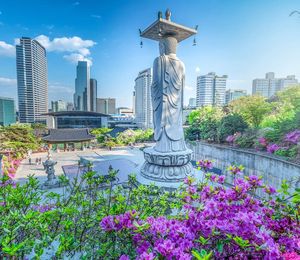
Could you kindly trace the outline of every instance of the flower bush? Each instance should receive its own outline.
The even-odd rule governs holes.
[[[103,259],[272,259],[295,259],[299,258],[300,227],[298,222],[300,209],[300,190],[296,190],[293,194],[289,194],[287,182],[283,183],[280,192],[269,186],[263,184],[261,177],[236,175],[232,187],[224,187],[225,177],[208,173],[213,164],[206,159],[197,164],[207,166],[204,181],[196,182],[192,177],[188,177],[180,189],[174,192],[165,192],[152,185],[148,186],[137,185],[135,178],[131,175],[127,183],[117,184],[116,179],[117,171],[111,170],[106,177],[97,177],[94,172],[86,172],[80,180],[76,179],[66,189],[63,195],[52,192],[41,191],[37,180],[31,176],[25,185],[15,184],[7,175],[1,179],[0,198],[0,257],[20,259],[42,257],[47,248],[52,246],[50,258]],[[253,195],[259,188],[266,193],[266,199],[259,199]],[[243,171],[243,166],[233,166],[231,171],[238,171]],[[66,182],[63,176],[60,181]]]
[[[123,255],[120,259],[192,259],[194,255],[197,259],[207,259],[211,257],[217,259],[281,259],[285,257],[300,257],[297,253],[299,249],[300,228],[289,207],[274,195],[274,189],[263,185],[260,177],[250,175],[246,178],[236,178],[232,188],[226,188],[220,184],[220,176],[210,175],[209,180],[216,182],[215,188],[208,184],[208,179],[200,185],[189,179],[185,181],[186,187],[179,195],[182,200],[179,213],[176,217],[169,217],[163,216],[141,219],[138,211],[129,211],[121,215],[104,217],[100,223],[101,228],[109,234],[117,237],[125,235],[134,244],[135,254]],[[270,195],[268,200],[258,200],[249,194],[257,189],[264,189]]]
[[[209,142],[224,143],[241,148],[253,148],[257,150],[264,151],[290,159],[300,163],[300,131],[299,127],[300,123],[300,108],[299,104],[300,92],[300,85],[287,88],[278,92],[276,98],[269,100],[259,96],[246,96],[230,102],[228,106],[222,108],[213,108],[209,106],[200,108],[191,112],[188,119],[189,127],[185,129],[185,134],[187,140],[194,141],[201,140]]]

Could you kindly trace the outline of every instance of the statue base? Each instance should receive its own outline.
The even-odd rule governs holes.
[[[59,188],[64,186],[66,186],[62,184],[59,180],[55,178],[55,179],[45,181],[40,187],[40,188],[44,190],[47,189]]]
[[[142,167],[140,171],[141,175],[145,178],[150,180],[162,182],[180,182],[192,173],[193,167],[190,162],[192,153],[192,150],[188,149],[183,151],[176,152],[162,153],[154,150],[154,147],[144,148],[144,154],[145,162]]]

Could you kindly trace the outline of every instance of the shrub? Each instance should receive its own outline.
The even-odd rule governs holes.
[[[242,97],[236,100],[231,101],[229,105],[230,110],[234,113],[241,115],[248,124],[253,127],[258,127],[264,118],[272,109],[272,105],[265,101],[265,98],[258,96],[253,95],[255,96],[248,96]]]
[[[194,131],[190,131],[190,133],[199,133],[200,138],[204,140],[214,141],[218,140],[218,130],[217,132],[218,125],[220,121],[223,116],[223,113],[220,107],[204,106],[206,107],[202,107],[197,110],[191,112],[189,116],[189,122],[192,126]],[[199,132],[195,131],[197,129],[199,129]]]
[[[255,130],[248,130],[243,133],[245,134],[240,135],[235,139],[235,143],[238,147],[243,148],[249,148],[253,147],[257,138],[257,131]]]
[[[31,176],[25,185],[16,184],[6,176],[0,180],[0,257],[6,259],[26,259],[30,253],[30,258],[45,258],[45,249],[56,243],[47,259],[80,259],[155,259],[188,259],[204,257],[218,259],[229,259],[233,256],[238,259],[281,259],[284,255],[297,252],[300,235],[299,222],[298,224],[300,196],[299,190],[290,195],[286,181],[282,186],[282,193],[277,193],[275,189],[262,183],[261,178],[257,176],[236,177],[231,188],[224,187],[225,176],[215,175],[207,172],[203,181],[196,184],[191,176],[185,180],[185,186],[173,193],[161,191],[157,186],[138,186],[135,177],[130,176],[127,183],[119,186],[116,175],[117,171],[110,169],[109,174],[101,177],[94,172],[84,172],[80,179],[75,178],[71,185],[66,187],[64,195],[40,190],[38,181]],[[211,161],[203,160],[197,164],[209,171],[212,167]],[[243,166],[233,166],[230,172],[242,176]],[[266,193],[266,199],[259,199],[253,195],[260,188]],[[60,177],[62,183],[67,183],[67,179]],[[170,215],[170,209],[177,209]]]
[[[222,118],[218,127],[218,137],[219,141],[224,142],[228,136],[233,135],[237,132],[243,133],[248,127],[248,124],[244,121],[243,117],[237,114],[230,114],[232,115],[228,115]]]

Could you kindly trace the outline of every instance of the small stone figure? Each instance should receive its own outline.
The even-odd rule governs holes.
[[[51,153],[50,155],[50,150],[48,150],[48,154],[47,159],[44,163],[43,161],[44,170],[45,168],[47,175],[47,180],[42,186],[43,189],[55,188],[60,187],[60,183],[58,179],[57,179],[55,175],[55,171],[54,167],[57,163],[56,161],[52,160]]]

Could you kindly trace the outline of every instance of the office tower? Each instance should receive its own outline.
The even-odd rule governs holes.
[[[97,80],[95,79],[90,79],[90,111],[95,112],[96,112],[97,108],[96,100],[97,98]]]
[[[188,108],[189,106],[189,108],[193,108],[196,107],[196,98],[189,98]]]
[[[57,100],[59,101],[51,101],[51,108],[52,112],[66,111],[67,110],[67,106],[66,102],[62,100]]]
[[[135,95],[135,91],[133,91],[132,103],[132,107],[133,115],[135,115],[135,99],[136,99]]]
[[[16,122],[16,117],[15,104],[14,99],[5,97],[0,97],[0,126],[7,126]]]
[[[230,90],[226,90],[226,94],[225,103],[227,104],[233,100],[235,100],[243,96],[246,96],[247,95],[247,91],[245,90],[234,90],[228,89]]]
[[[87,61],[78,61],[76,78],[75,81],[74,107],[76,111],[90,111],[90,66],[89,66]]]
[[[20,40],[20,44],[16,45],[16,65],[17,73],[18,95],[19,118],[21,123],[45,122],[46,118],[43,114],[48,112],[48,91],[47,66],[46,49],[37,41],[27,37],[22,37]]]
[[[69,111],[73,111],[74,110],[74,106],[72,102],[68,102],[67,105],[66,110]]]
[[[142,128],[152,128],[153,126],[153,114],[151,96],[152,73],[152,68],[149,68],[140,72],[139,72],[138,76],[135,80],[135,120],[137,125]]]
[[[268,74],[267,72],[265,78],[261,79],[258,78],[253,80],[252,87],[252,94],[255,95],[255,94],[260,95],[266,98],[269,98],[275,95],[277,91],[279,91],[285,88],[286,87],[296,85],[298,84],[298,80],[296,79],[294,75],[290,75],[285,78],[275,78],[275,76],[274,72],[269,72]]]
[[[125,107],[121,107],[117,108],[117,114],[121,115],[125,115],[128,116],[133,117],[133,110],[131,108]]]
[[[218,76],[213,72],[211,72],[206,75],[198,76],[197,79],[197,93],[196,104],[199,108],[199,106],[212,105],[221,106],[225,104],[225,95],[226,85],[227,75],[219,76]]]
[[[116,99],[114,98],[97,98],[97,101],[96,112],[106,114],[115,114],[116,112]]]

